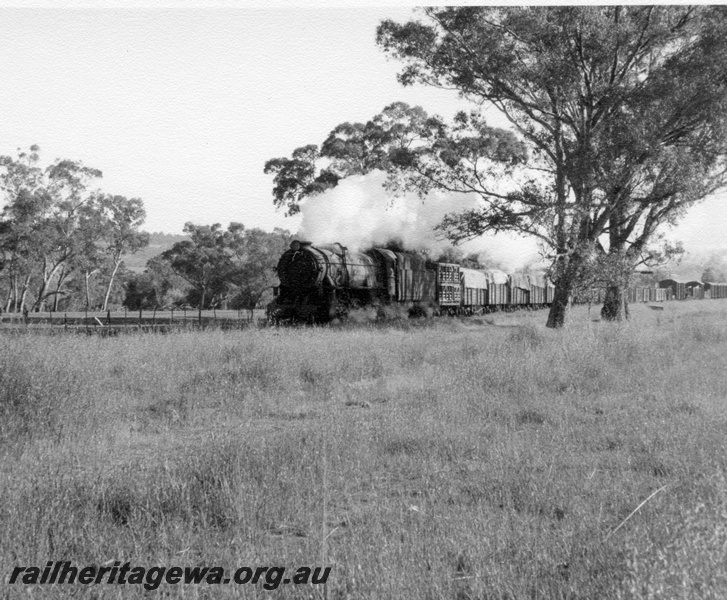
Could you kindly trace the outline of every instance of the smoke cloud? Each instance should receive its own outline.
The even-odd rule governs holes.
[[[302,207],[302,218],[299,237],[317,244],[340,243],[352,250],[360,250],[383,245],[390,241],[400,242],[407,250],[426,251],[434,258],[451,246],[450,242],[436,238],[434,228],[447,213],[477,207],[477,198],[471,195],[434,193],[423,201],[413,192],[393,199],[382,186],[386,178],[385,172],[375,171],[364,176],[349,177],[341,181],[337,187],[322,194],[308,198]],[[536,242],[508,234],[496,234],[483,237],[457,246],[466,256],[472,253],[483,256],[486,265],[495,264],[509,272],[541,262]]]

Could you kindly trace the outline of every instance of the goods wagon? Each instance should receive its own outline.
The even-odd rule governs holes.
[[[437,299],[440,307],[446,307],[449,313],[455,311],[461,306],[462,302],[461,268],[459,265],[450,263],[433,263],[437,273]]]
[[[507,274],[502,271],[496,270],[484,271],[488,281],[488,300],[487,304],[490,309],[501,308],[506,308],[509,304],[510,299],[509,278]]]
[[[508,304],[516,307],[530,304],[530,294],[531,290],[530,285],[530,279],[528,275],[524,274],[513,274],[508,276],[509,280],[510,296]]]
[[[552,303],[554,289],[551,282],[542,274],[536,274],[529,274],[530,284],[530,300],[533,306],[544,306]]]
[[[718,299],[727,297],[727,284],[723,283],[708,282],[704,282],[705,294],[709,294],[709,298]]]
[[[686,296],[695,299],[704,299],[704,283],[700,281],[690,281],[686,283]]]
[[[461,278],[461,299],[462,309],[465,314],[473,314],[483,312],[484,308],[488,305],[488,279],[486,274],[482,271],[462,267],[460,268]]]
[[[630,287],[627,292],[627,300],[632,303],[641,302],[662,302],[666,300],[668,289],[649,287]]]
[[[669,295],[670,299],[683,300],[686,298],[686,282],[671,278],[662,280],[658,283],[660,288],[671,290]]]

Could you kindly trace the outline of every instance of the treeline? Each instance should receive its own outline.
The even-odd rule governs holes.
[[[218,224],[207,226],[187,223],[184,229],[187,239],[175,243],[165,251],[148,260],[143,274],[125,268],[124,260],[149,245],[150,235],[141,230],[146,214],[142,199],[104,193],[95,187],[102,173],[77,161],[58,159],[46,168],[40,166],[39,148],[32,145],[28,151],[18,151],[16,156],[0,156],[0,190],[3,194],[0,215],[0,309],[5,312],[108,310],[125,306],[130,309],[183,307],[207,308],[218,307],[250,309],[265,301],[274,283],[273,266],[290,240],[290,234],[282,229],[270,233],[232,222],[226,230]]]
[[[148,235],[139,229],[146,216],[142,200],[104,193],[92,187],[102,175],[99,170],[87,167],[77,161],[58,159],[46,168],[39,167],[39,147],[33,146],[27,151],[19,151],[16,157],[0,156],[0,185],[4,198],[0,221],[0,288],[3,310],[10,312],[53,310],[71,310],[94,305],[105,310],[111,302],[119,302],[124,296],[118,277],[124,256],[134,252],[148,243]]]
[[[272,287],[277,279],[273,270],[280,256],[290,243],[290,232],[277,228],[271,233],[256,228],[246,229],[241,223],[231,223],[226,230],[219,225],[198,225],[188,222],[183,229],[190,239],[175,243],[172,247],[148,261],[145,271],[139,274],[129,273],[126,280],[125,304],[128,309],[190,307],[205,309],[214,308],[251,309],[272,300]]]

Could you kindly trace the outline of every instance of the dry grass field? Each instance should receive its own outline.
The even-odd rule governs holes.
[[[564,331],[545,330],[545,312],[498,315],[485,319],[389,322],[385,325],[197,332],[115,337],[4,335],[0,338],[0,579],[6,582],[14,567],[66,560],[78,565],[107,565],[116,560],[142,566],[333,566],[326,586],[288,585],[268,592],[259,585],[160,585],[156,593],[126,585],[2,585],[0,597],[46,598],[59,597],[105,598],[151,596],[190,598],[256,597],[354,599],[721,599],[727,597],[727,302],[716,301],[667,304],[662,312],[635,305],[631,322],[620,326],[590,321],[586,308],[578,308]]]

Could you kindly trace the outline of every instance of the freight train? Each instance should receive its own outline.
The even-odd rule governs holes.
[[[271,322],[293,322],[323,323],[346,316],[350,310],[367,307],[378,308],[394,305],[406,310],[410,316],[442,314],[468,314],[526,307],[535,308],[548,306],[552,302],[554,291],[552,284],[541,274],[524,274],[508,275],[500,271],[485,271],[465,268],[455,263],[435,262],[418,253],[397,251],[384,248],[373,248],[364,252],[354,252],[339,244],[315,246],[311,243],[295,240],[281,257],[276,268],[280,284],[267,311]]]
[[[398,306],[411,316],[448,315],[469,315],[502,310],[548,307],[553,301],[554,286],[543,274],[507,274],[501,271],[469,269],[455,263],[430,261],[427,257],[417,253],[375,248],[362,252],[352,252],[340,244],[314,246],[311,242],[294,241],[280,259],[276,269],[280,284],[274,291],[274,298],[267,308],[268,319],[273,323],[287,322],[325,323],[337,318],[344,318],[350,310],[361,308],[382,309],[387,306]],[[659,287],[632,287],[627,290],[627,301],[632,302],[660,302],[672,300],[715,298],[727,298],[727,284],[696,281],[681,281],[666,279],[659,282]],[[574,303],[603,303],[605,293],[603,289],[574,297]]]

